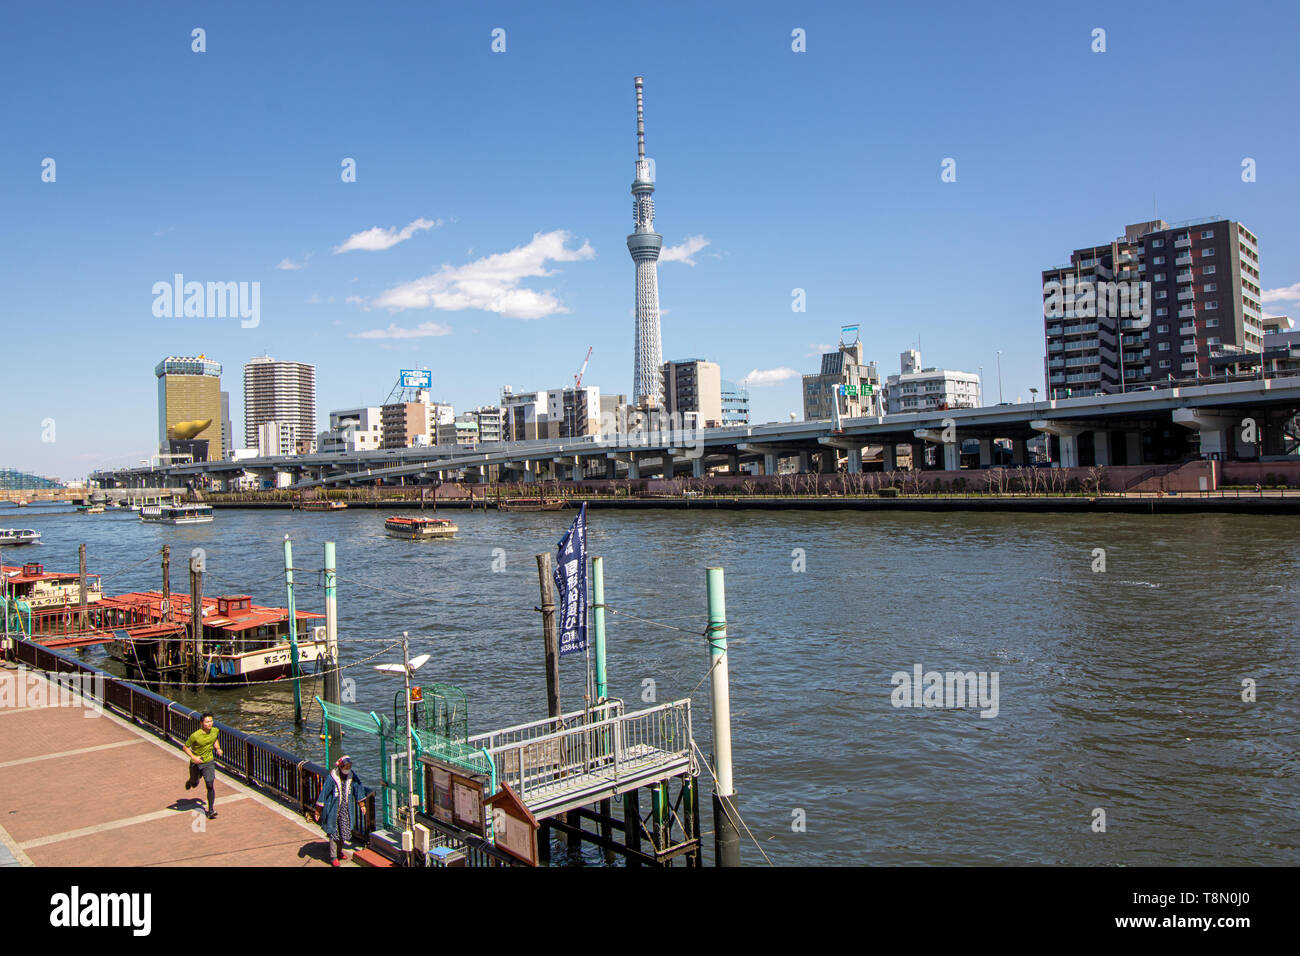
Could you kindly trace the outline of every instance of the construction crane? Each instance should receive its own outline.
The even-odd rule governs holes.
[[[593,347],[589,347],[580,368],[573,378],[575,382],[569,422],[569,435],[573,437],[576,433],[576,419],[578,399],[577,393],[581,386],[581,382],[587,368]]]
[[[594,347],[589,347],[581,367],[575,376],[575,390],[581,387],[581,382],[586,370],[588,366],[589,360]]]

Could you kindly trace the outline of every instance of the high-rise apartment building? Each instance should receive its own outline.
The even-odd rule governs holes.
[[[1052,398],[1115,393],[1137,386],[1198,379],[1211,375],[1210,355],[1222,346],[1235,346],[1249,352],[1260,352],[1264,336],[1257,238],[1242,224],[1218,218],[1175,224],[1155,220],[1125,226],[1125,235],[1107,244],[1075,249],[1068,264],[1042,271],[1046,349],[1045,366],[1046,395]]]
[[[920,350],[910,349],[900,354],[900,373],[887,376],[885,387],[885,407],[888,414],[899,413],[981,407],[981,386],[979,374],[939,368],[921,368]]]
[[[666,362],[663,366],[664,408],[669,415],[683,416],[688,413],[696,413],[699,426],[712,428],[721,426],[723,421],[721,376],[719,366],[715,363],[697,359]]]
[[[294,447],[315,451],[316,438],[315,366],[300,363],[276,360],[268,356],[252,358],[244,367],[244,394],[245,440],[250,447],[259,445],[259,427],[273,421],[282,429],[295,435]]]
[[[820,373],[802,376],[803,389],[804,418],[809,421],[833,419],[834,405],[838,397],[842,417],[857,417],[876,414],[880,404],[880,381],[875,363],[865,364],[861,340],[850,343],[841,342],[836,351],[822,354]]]
[[[219,460],[223,454],[223,423],[220,380],[222,369],[221,364],[201,355],[194,357],[169,356],[155,367],[158,392],[158,446],[160,455],[174,459]]]

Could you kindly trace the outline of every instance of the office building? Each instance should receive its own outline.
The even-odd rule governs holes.
[[[323,453],[368,451],[377,450],[382,447],[382,415],[380,407],[360,407],[329,412],[329,431],[321,432],[318,437],[318,450]]]
[[[268,356],[252,358],[244,367],[244,396],[245,440],[251,445],[260,443],[258,430],[264,423],[275,422],[283,432],[294,434],[293,447],[306,449],[306,454],[315,450],[316,436],[315,369],[313,365],[276,360]]]
[[[720,384],[721,396],[722,422],[724,427],[748,425],[750,421],[750,398],[748,389],[731,381],[722,380]]]
[[[601,402],[599,388],[595,386],[572,387],[515,394],[507,385],[502,391],[503,431],[506,441],[526,441],[599,434]]]
[[[921,368],[920,350],[910,349],[900,354],[900,373],[888,375],[885,385],[885,407],[888,414],[981,407],[981,385],[979,376],[974,373],[937,368]]]
[[[1229,220],[1207,219],[1171,225],[1162,219],[1127,225],[1123,236],[1105,244],[1075,249],[1069,263],[1042,271],[1046,395],[1051,398],[1109,394],[1144,385],[1197,380],[1212,375],[1211,354],[1222,346],[1236,346],[1247,352],[1260,352],[1264,336],[1257,238],[1244,226]]]
[[[834,412],[834,403],[838,396],[840,416],[855,417],[878,414],[880,406],[880,379],[875,364],[864,362],[862,341],[856,340],[850,343],[841,342],[835,351],[822,354],[820,373],[802,376],[803,388],[804,420],[832,420]]]
[[[222,460],[230,460],[233,453],[233,432],[229,409],[229,393],[221,390],[220,397],[222,432]]]
[[[158,394],[158,450],[162,461],[194,460],[199,461],[217,460],[223,455],[222,412],[220,378],[222,370],[221,364],[201,355],[193,357],[169,356],[155,366]]]
[[[664,407],[666,412],[684,422],[687,414],[693,413],[700,427],[720,427],[723,421],[721,376],[719,366],[715,363],[697,359],[668,361],[663,365],[662,376],[665,400]]]

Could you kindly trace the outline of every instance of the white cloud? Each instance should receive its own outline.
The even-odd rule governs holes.
[[[682,262],[691,266],[696,264],[693,256],[711,244],[710,240],[702,236],[689,236],[680,244],[663,248],[659,258],[659,262]]]
[[[1300,283],[1296,283],[1290,286],[1263,291],[1261,297],[1263,303],[1283,302],[1294,301],[1300,301]]]
[[[302,264],[293,262],[290,258],[286,257],[275,267],[279,270],[288,271],[298,270],[304,267]]]
[[[349,337],[361,339],[407,339],[451,335],[452,331],[450,327],[443,324],[429,321],[412,328],[403,328],[391,323],[386,329],[374,329],[359,333],[350,333]]]
[[[363,297],[355,295],[346,297],[345,302],[348,304],[365,305],[365,300]]]
[[[355,250],[378,251],[385,250],[412,237],[417,232],[439,227],[444,224],[444,220],[432,220],[417,218],[399,231],[394,226],[387,229],[377,226],[367,230],[353,234],[342,244],[333,249],[334,254]]]
[[[423,308],[451,311],[479,309],[518,319],[538,319],[552,314],[568,312],[552,291],[520,288],[519,283],[526,278],[554,275],[546,267],[547,261],[564,262],[592,259],[596,254],[587,241],[579,249],[569,249],[564,245],[571,237],[567,231],[556,230],[546,233],[536,233],[530,242],[504,253],[493,254],[458,267],[445,264],[435,273],[384,291],[373,302],[373,306],[394,311]]]
[[[799,371],[785,367],[780,367],[775,369],[763,370],[755,369],[742,379],[740,383],[751,387],[759,387],[775,385],[800,375]]]
[[[825,344],[814,344],[807,346],[810,350],[806,357],[818,356],[828,352],[832,352],[836,350],[836,346]]]

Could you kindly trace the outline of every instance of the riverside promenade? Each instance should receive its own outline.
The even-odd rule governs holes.
[[[216,820],[206,819],[206,788],[186,789],[187,759],[180,749],[108,712],[72,703],[42,673],[4,662],[0,667],[0,866],[327,866],[327,845],[320,830],[286,807],[219,772],[216,779]]]

